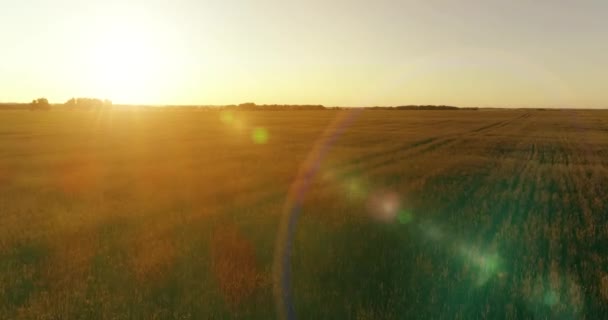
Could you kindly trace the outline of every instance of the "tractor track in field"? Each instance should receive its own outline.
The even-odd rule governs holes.
[[[484,126],[468,131],[468,133],[483,133],[507,126],[514,122],[528,118],[532,115],[528,112],[513,118],[501,121],[496,122],[489,125]]]
[[[479,230],[480,236],[484,239],[494,241],[496,237],[500,234],[501,229],[507,228],[511,225],[517,225],[526,218],[527,208],[531,207],[533,203],[536,190],[534,185],[528,184],[525,177],[535,173],[534,163],[526,160],[526,164],[520,168],[514,168],[512,162],[505,161],[511,157],[511,152],[502,152],[498,153],[494,153],[492,157],[495,167],[491,169],[488,175],[482,178],[479,184],[490,188],[478,191],[482,193],[470,195],[481,201],[490,199],[491,209],[495,216],[491,225],[484,226]],[[538,154],[537,142],[534,140],[524,139],[512,144],[511,150],[526,150],[525,158],[530,159],[534,159]],[[510,201],[505,201],[504,196],[517,197],[521,200],[516,202]],[[504,172],[511,172],[516,171],[516,173],[504,180]],[[495,195],[503,195],[502,198],[491,198]],[[478,214],[486,215],[489,212],[479,212]],[[502,183],[496,183],[496,181],[505,181]],[[506,126],[508,124],[502,124],[500,127]],[[498,125],[493,127],[498,129]],[[520,120],[524,117],[518,117]]]
[[[427,153],[440,150],[444,148],[456,145],[465,141],[461,138],[473,138],[481,134],[485,134],[529,118],[532,114],[528,112],[509,119],[500,121],[471,130],[448,134],[434,136],[408,143],[398,147],[380,151],[351,160],[337,166],[339,171],[346,175],[362,170],[369,170],[379,168],[407,158],[417,157]],[[390,156],[389,160],[384,158]]]

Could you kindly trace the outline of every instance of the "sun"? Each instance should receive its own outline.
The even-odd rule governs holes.
[[[104,98],[108,98],[119,103],[147,103],[155,100],[162,99],[161,94],[163,90],[163,82],[167,80],[167,66],[172,59],[161,43],[156,42],[151,31],[144,28],[138,28],[128,25],[113,25],[101,31],[95,40],[91,53],[91,81],[98,95]]]

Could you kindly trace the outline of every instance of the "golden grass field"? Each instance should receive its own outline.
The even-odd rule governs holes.
[[[608,111],[556,110],[402,111],[397,110],[248,112],[144,110],[58,111],[0,111],[0,319],[271,319],[278,316],[273,286],[273,267],[277,234],[292,184],[314,149],[325,144],[326,150],[304,198],[291,252],[293,304],[299,319],[600,319],[608,315]],[[352,121],[343,125],[339,134],[329,129],[347,115]]]

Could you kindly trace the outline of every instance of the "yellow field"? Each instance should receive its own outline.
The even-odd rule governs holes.
[[[0,319],[269,319],[277,317],[277,310],[293,309],[300,319],[475,319],[480,318],[601,319],[608,311],[608,111],[481,110],[477,111],[276,111],[256,112],[118,110],[110,111],[0,111]],[[291,237],[277,237],[301,196],[303,200]],[[288,244],[291,276],[280,278],[282,264],[275,254],[284,253]],[[292,296],[282,290],[291,284]],[[302,179],[308,184],[299,195]]]

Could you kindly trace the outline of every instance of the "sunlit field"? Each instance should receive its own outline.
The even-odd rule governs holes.
[[[251,112],[156,110],[118,110],[108,111],[0,111],[0,319],[273,319],[292,311],[300,319],[601,319],[608,313],[608,111],[522,110],[438,111],[350,110]],[[289,217],[295,221],[289,233]],[[286,266],[290,277],[282,276]]]

